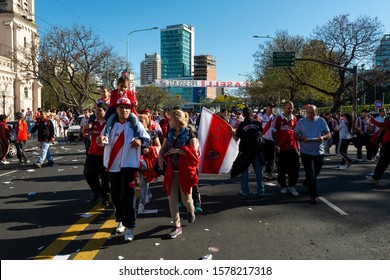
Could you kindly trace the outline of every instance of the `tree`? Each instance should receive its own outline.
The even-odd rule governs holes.
[[[91,29],[81,26],[74,25],[72,28],[60,28],[54,27],[42,38],[39,48],[39,57],[36,44],[32,44],[29,48],[24,48],[22,55],[23,59],[19,59],[19,63],[28,74],[42,80],[44,85],[50,87],[52,92],[63,106],[72,107],[81,112],[90,103],[96,99],[103,78],[112,86],[114,81],[123,70],[128,66],[126,60],[118,56],[113,52],[113,48],[100,40],[99,36],[93,33]]]
[[[308,87],[301,85],[290,78],[287,67],[273,67],[273,52],[293,51],[298,55],[304,52],[307,45],[306,40],[301,36],[292,36],[288,35],[287,31],[278,31],[275,38],[271,41],[259,46],[259,50],[254,54],[255,62],[255,77],[251,79],[251,85],[248,89],[249,94],[256,103],[261,106],[271,101],[280,104],[282,100],[288,100],[298,104],[300,102],[305,103],[309,100],[318,100],[326,103],[326,97],[315,90],[310,90]],[[295,71],[305,77],[311,76],[313,72],[317,72],[314,66],[310,66],[304,63],[294,65]]]
[[[137,93],[137,98],[139,102],[139,104],[138,111],[142,111],[142,110],[147,108],[151,110],[152,111],[157,111],[161,108],[165,101],[169,100],[169,95],[165,90],[160,87],[152,86],[148,86],[141,88]]]
[[[377,18],[372,18],[365,16],[360,16],[354,22],[349,21],[349,15],[340,15],[337,16],[321,27],[316,27],[313,33],[313,37],[307,49],[301,55],[295,63],[298,65],[303,62],[311,64],[318,64],[324,69],[332,70],[333,73],[325,73],[332,78],[334,85],[322,82],[327,79],[317,75],[309,77],[305,77],[296,71],[295,67],[287,69],[288,76],[295,82],[301,85],[306,86],[324,94],[332,98],[333,102],[332,112],[338,110],[342,104],[349,87],[352,86],[351,81],[350,74],[352,67],[362,61],[368,60],[372,56],[383,33],[382,29],[382,25]]]

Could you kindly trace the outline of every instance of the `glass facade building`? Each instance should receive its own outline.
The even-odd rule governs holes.
[[[167,28],[161,30],[161,79],[174,79],[176,80],[181,79],[188,80],[192,79],[194,63],[194,34],[195,30],[193,26],[184,24],[180,24],[176,25],[167,26]],[[193,88],[169,88],[168,90],[172,96],[180,96],[184,101],[193,102]]]
[[[378,48],[375,53],[375,67],[379,70],[390,70],[390,34],[385,34],[387,35],[384,35]]]

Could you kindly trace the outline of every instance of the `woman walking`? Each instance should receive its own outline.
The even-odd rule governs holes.
[[[192,195],[192,187],[198,183],[198,178],[196,170],[199,163],[198,153],[196,151],[196,143],[195,136],[188,127],[188,114],[180,110],[173,110],[169,122],[169,128],[167,138],[165,138],[159,154],[158,163],[161,170],[166,162],[166,169],[164,178],[163,187],[166,191],[168,196],[171,215],[175,226],[168,235],[169,238],[175,238],[182,233],[182,229],[180,219],[178,200],[179,190],[182,201],[188,212],[187,217],[188,222],[191,223],[195,221],[195,210]]]

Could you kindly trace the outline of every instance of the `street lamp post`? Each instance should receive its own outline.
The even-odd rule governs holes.
[[[153,28],[148,28],[144,29],[134,30],[128,33],[126,41],[126,55],[127,63],[129,63],[129,50],[128,52],[129,46],[129,38],[131,34],[138,32],[153,30],[158,29],[158,27],[151,27]]]
[[[269,35],[263,36],[265,35],[253,35],[253,38],[259,38],[268,39],[277,40],[273,37],[272,37]]]

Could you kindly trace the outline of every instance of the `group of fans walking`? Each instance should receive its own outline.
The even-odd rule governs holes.
[[[117,224],[116,233],[123,233],[126,241],[133,241],[137,214],[141,215],[147,212],[146,206],[153,196],[148,185],[164,174],[163,188],[168,196],[169,206],[174,226],[168,234],[168,238],[175,238],[182,233],[182,229],[179,209],[182,204],[186,209],[188,223],[193,223],[197,213],[202,212],[198,183],[198,170],[200,149],[196,133],[196,126],[201,116],[191,116],[178,108],[169,111],[164,109],[160,120],[155,119],[148,109],[137,112],[138,102],[135,93],[129,90],[129,80],[125,75],[118,80],[117,89],[110,92],[107,87],[101,87],[101,97],[94,106],[94,114],[90,115],[86,114],[80,128],[80,135],[84,136],[87,156],[84,167],[84,175],[92,193],[91,201],[109,205],[111,199],[114,206]],[[305,111],[305,118],[294,114],[294,104],[288,101],[283,104],[283,112],[277,116],[274,112],[274,104],[268,103],[260,113],[252,113],[250,108],[246,107],[242,110],[242,114],[230,114],[224,109],[218,115],[228,122],[231,127],[234,139],[240,141],[238,155],[232,166],[231,177],[241,176],[241,188],[239,193],[243,198],[252,195],[261,196],[265,193],[264,180],[273,180],[276,172],[281,194],[300,195],[296,188],[299,179],[300,159],[306,173],[302,184],[307,187],[311,204],[318,204],[318,187],[317,178],[323,165],[325,156],[329,155],[332,144],[336,147],[335,153],[341,156],[341,160],[338,169],[343,170],[348,168],[353,162],[348,153],[353,127],[357,134],[354,144],[357,150],[357,161],[362,161],[362,146],[366,146],[366,161],[374,161],[380,145],[381,149],[379,160],[373,175],[366,178],[371,182],[377,183],[390,163],[390,121],[385,121],[385,109],[380,109],[378,118],[371,118],[365,109],[353,124],[350,114],[325,114],[319,117],[316,105],[308,105]],[[48,166],[55,164],[50,151],[50,146],[69,124],[69,114],[63,112],[54,115],[50,112],[41,109],[37,114],[32,114],[29,109],[27,113],[19,112],[14,115],[18,121],[16,127],[16,141],[18,149],[18,157],[21,164],[28,162],[24,147],[28,137],[37,132],[41,150],[36,166],[42,168],[46,160]],[[1,144],[1,162],[7,164],[6,155],[9,148],[9,133],[6,116],[0,116]],[[256,177],[257,191],[251,193],[249,187],[249,168],[252,164]],[[26,121],[34,115],[36,121],[35,126],[28,132]]]

